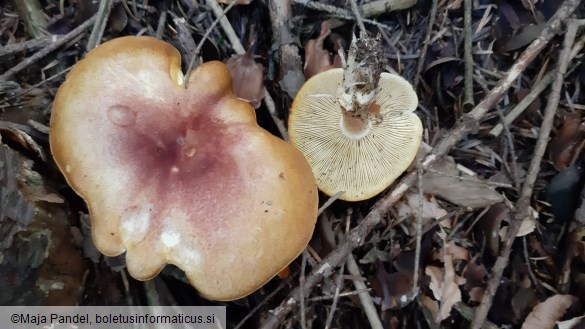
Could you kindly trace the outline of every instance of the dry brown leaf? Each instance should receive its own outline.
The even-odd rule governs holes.
[[[538,212],[533,209],[535,208],[530,207],[530,211],[528,216],[523,219],[520,227],[516,236],[517,237],[521,237],[529,234],[533,232],[536,228],[536,224],[535,224],[538,219]],[[508,227],[506,226],[501,228],[499,233],[501,241],[505,240],[508,231]],[[510,221],[509,214],[502,219],[508,222]]]
[[[557,323],[559,329],[574,329],[583,328],[585,325],[585,315],[583,316],[577,317],[569,320],[558,322]]]
[[[578,300],[577,298],[571,295],[562,295],[558,294],[551,297],[535,306],[532,311],[527,317],[522,325],[522,329],[550,329],[554,328],[556,323],[565,313],[570,306]]]
[[[422,301],[424,305],[428,308],[432,315],[434,319],[438,318],[439,310],[439,306],[438,302],[429,297],[425,295],[422,296]]]
[[[382,311],[393,309],[403,308],[407,304],[411,302],[417,295],[413,290],[412,275],[408,275],[398,272],[388,273],[385,269],[382,262],[379,262],[375,276],[369,280],[372,283],[373,295],[380,298],[380,306]]]
[[[495,203],[502,202],[503,198],[501,194],[487,184],[482,180],[459,170],[453,158],[448,156],[437,160],[431,167],[432,171],[427,172],[423,177],[424,192],[430,194],[438,196],[455,204],[475,209],[489,206]]]
[[[456,281],[457,280],[453,265],[453,257],[450,255],[445,255],[444,260],[445,268],[444,266],[444,271],[434,266],[427,266],[425,273],[431,277],[430,289],[433,291],[434,296],[439,302],[439,313],[435,320],[438,323],[449,317],[453,306],[454,305],[461,300],[461,292]]]
[[[428,224],[433,220],[439,219],[447,214],[447,212],[439,206],[437,200],[432,196],[423,196],[422,205],[422,209],[420,209],[419,198],[418,194],[413,192],[408,192],[396,206],[398,213],[399,220],[405,220],[410,226],[414,226],[414,222],[420,211],[423,226]]]
[[[255,62],[249,49],[245,55],[234,55],[228,60],[226,64],[232,77],[234,92],[237,97],[249,103],[256,108],[260,106],[262,98],[264,97],[264,69],[262,65]]]
[[[580,150],[585,139],[585,125],[581,121],[581,116],[579,112],[575,112],[571,113],[567,113],[564,117],[563,124],[549,144],[548,151],[550,160],[552,161],[554,166],[558,171],[562,171],[572,165]]]
[[[467,249],[463,247],[459,246],[456,245],[454,241],[450,241],[449,245],[447,246],[446,251],[448,254],[452,255],[454,260],[462,260],[469,261],[470,257],[469,258],[469,253]]]
[[[35,153],[44,161],[46,158],[43,150],[33,138],[26,132],[24,130],[28,128],[28,127],[10,122],[6,122],[2,121],[0,124],[0,132],[5,135],[5,138],[17,143],[26,149]]]
[[[322,21],[320,35],[315,39],[309,40],[305,46],[305,61],[304,70],[305,80],[319,73],[335,67],[341,67],[340,61],[336,55],[334,62],[332,64],[329,51],[323,48],[323,41],[330,35],[331,31],[327,22],[328,21]]]
[[[476,302],[480,302],[482,301],[485,290],[484,288],[480,287],[473,287],[469,292],[469,300],[472,301]]]
[[[460,9],[462,5],[462,0],[453,0],[448,3],[447,8],[449,10],[453,10]]]

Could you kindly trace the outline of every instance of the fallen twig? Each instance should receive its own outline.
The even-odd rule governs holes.
[[[196,48],[194,53],[189,63],[185,76],[185,81],[188,82],[190,75],[191,71],[196,67],[195,63],[197,58],[199,58],[199,53],[205,42],[215,27],[225,16],[233,6],[235,6],[238,0],[231,0],[230,4],[223,10],[222,9],[221,14],[215,12],[216,18],[214,22],[208,27],[205,33],[202,37]],[[188,83],[185,83],[185,88],[187,88]]]
[[[418,86],[420,81],[425,62],[426,57],[426,53],[429,45],[434,24],[437,12],[438,4],[438,0],[433,0],[431,11],[429,15],[427,29],[425,38],[423,42],[415,76],[413,86],[416,91]]]
[[[472,45],[472,37],[473,33],[472,28],[472,20],[471,16],[472,8],[472,0],[464,0],[464,24],[465,28],[464,47],[464,57],[465,69],[464,84],[465,88],[464,99],[464,105],[466,108],[473,108],[474,104],[473,83],[473,68]]]
[[[279,75],[281,89],[293,100],[305,80],[303,72],[303,64],[299,53],[299,49],[295,42],[293,33],[290,27],[290,22],[292,11],[290,0],[271,0],[269,3],[271,23],[273,31],[273,42],[278,51]]]
[[[88,41],[86,47],[86,51],[89,51],[96,47],[100,44],[108,20],[113,4],[113,0],[101,0],[98,11],[96,15],[97,16]]]
[[[301,0],[292,0],[293,3],[300,5],[305,6],[310,9],[325,12],[333,16],[346,20],[354,20],[356,19],[352,12],[348,10],[331,5],[315,1]],[[385,30],[390,30],[390,28],[384,24],[380,23],[376,21],[364,18],[363,23],[375,26],[381,28]],[[402,9],[407,9],[405,8],[397,8],[393,10]],[[362,10],[365,7],[361,6]]]
[[[352,11],[361,33],[367,33],[365,26],[363,22],[362,13],[361,15],[360,10],[355,0],[349,0],[349,1],[351,5]]]
[[[418,159],[417,160],[417,165],[416,169],[417,173],[417,184],[418,206],[418,210],[416,215],[415,246],[415,256],[413,276],[413,292],[418,293],[419,289],[419,273],[420,261],[421,245],[423,233],[422,223],[423,203],[424,199],[423,192],[423,172],[422,168]]]
[[[163,10],[160,15],[157,27],[156,34],[155,33],[156,38],[160,40],[162,39],[166,24],[168,13],[166,10]]]
[[[578,25],[573,19],[567,25],[563,48],[559,60],[555,80],[551,89],[549,96],[547,105],[530,166],[515,210],[514,218],[511,222],[499,256],[494,265],[484,294],[482,300],[475,313],[471,326],[472,329],[480,329],[485,321],[492,304],[493,298],[500,283],[501,277],[504,270],[507,266],[513,243],[520,228],[522,221],[529,216],[531,198],[533,190],[533,186],[540,169],[540,164],[545,152],[548,142],[549,135],[552,129],[554,116],[557,108],[564,79],[564,75],[568,67],[570,51],[575,39]],[[580,2],[580,0],[567,0],[551,20],[569,16]],[[559,26],[563,22],[559,20]],[[538,38],[535,42],[542,39]]]
[[[38,38],[12,44],[10,44],[0,47],[0,58],[13,55],[17,53],[27,51],[31,51],[35,50],[39,48],[45,47],[50,44],[58,41],[62,37],[58,35],[51,35],[49,36],[45,36]]]
[[[0,81],[4,81],[7,80],[33,63],[41,59],[47,55],[61,46],[67,43],[76,37],[90,27],[96,20],[96,16],[94,15],[76,28],[68,33],[57,41],[48,45],[31,56],[22,61],[12,68],[7,71],[2,75],[0,77]]]
[[[575,10],[580,0],[566,0],[565,2],[547,24],[539,37],[531,43],[505,75],[484,99],[471,111],[463,116],[447,136],[440,141],[421,163],[423,170],[427,169],[439,158],[447,154],[460,140],[477,127],[480,119],[501,100],[505,93],[517,78],[543,49],[560,29],[562,23]],[[372,229],[380,222],[382,217],[404,194],[416,181],[416,171],[411,171],[400,180],[393,190],[375,204],[369,214],[355,227],[348,233],[346,241],[342,243],[324,259],[320,263],[310,274],[305,281],[304,289],[306,294],[325,277],[330,276],[333,268],[338,266],[345,261],[347,255],[354,249],[360,246]],[[298,306],[299,288],[295,288],[265,322],[262,329],[276,328],[285,318],[291,310]]]
[[[502,122],[497,124],[495,127],[490,130],[489,134],[496,137],[500,135],[504,128],[503,124],[510,125],[548,86],[554,80],[555,70],[551,70],[546,74],[536,83],[532,87],[530,93],[526,96],[507,114]],[[573,47],[570,55],[570,59],[573,60],[580,52],[585,45],[585,32]]]
[[[371,329],[384,329],[376,308],[372,300],[370,293],[366,291],[366,284],[359,280],[353,280],[353,283],[356,289],[364,292],[359,293],[358,296],[362,305],[365,314],[368,319]],[[361,275],[358,265],[353,255],[350,253],[347,258],[346,263],[349,273],[356,276]]]

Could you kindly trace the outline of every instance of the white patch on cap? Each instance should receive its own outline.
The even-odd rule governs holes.
[[[200,265],[202,262],[202,256],[198,249],[192,244],[190,244],[183,248],[177,248],[174,252],[175,258],[177,265],[181,265],[184,267],[188,267]]]
[[[166,246],[170,248],[172,248],[179,244],[181,242],[181,238],[180,233],[179,233],[175,231],[171,231],[169,232],[163,232],[161,235],[161,242]]]
[[[152,217],[151,210],[150,212],[151,207],[147,206],[136,210],[127,212],[125,216],[121,219],[121,227],[120,225],[122,236],[124,241],[127,242],[137,243],[143,240],[147,234],[150,227]]]

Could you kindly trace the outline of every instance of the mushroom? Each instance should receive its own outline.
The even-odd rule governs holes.
[[[178,51],[169,44],[150,37],[123,37],[105,43],[93,50],[71,70],[56,96],[51,116],[50,143],[54,159],[71,187],[86,201],[92,220],[92,235],[97,248],[108,257],[126,253],[128,271],[135,279],[148,280],[157,275],[168,262],[184,270],[190,283],[206,298],[216,300],[233,300],[250,294],[276,275],[300,254],[307,244],[313,232],[318,206],[318,193],[309,165],[300,152],[258,126],[253,108],[233,95],[231,78],[225,65],[220,62],[207,62],[193,71],[185,89]]]
[[[342,191],[345,193],[339,198],[348,201],[358,201],[368,199],[378,194],[395,181],[408,167],[415,157],[421,141],[423,128],[420,120],[414,112],[418,102],[417,96],[409,82],[397,75],[388,73],[381,73],[374,100],[365,108],[368,113],[353,113],[343,110],[352,101],[340,94],[344,73],[343,69],[331,69],[314,76],[303,85],[294,100],[289,118],[289,132],[290,142],[301,151],[308,161],[316,178],[319,189],[330,196]]]

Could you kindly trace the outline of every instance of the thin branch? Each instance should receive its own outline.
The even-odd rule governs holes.
[[[102,0],[100,3],[95,22],[93,28],[86,46],[86,51],[90,51],[99,45],[101,41],[113,4],[113,0]]]
[[[574,21],[570,21],[567,26],[567,30],[565,34],[564,45],[559,59],[558,68],[545,111],[534,153],[515,211],[514,218],[511,222],[500,254],[495,263],[490,276],[485,293],[480,304],[476,310],[471,326],[472,329],[480,329],[485,321],[492,304],[495,294],[500,282],[503,272],[507,265],[511,251],[512,245],[524,219],[529,216],[530,206],[534,183],[540,169],[540,164],[545,152],[548,142],[549,135],[552,129],[553,121],[559,101],[565,74],[568,66],[570,51],[575,39],[578,26]],[[555,15],[557,18],[565,14],[569,16],[580,2],[579,0],[567,0]]]
[[[342,191],[341,191],[336,193],[327,200],[318,210],[317,216],[321,215],[326,209],[338,199],[346,192]]]
[[[464,115],[457,124],[445,138],[440,141],[421,163],[423,170],[427,169],[439,158],[447,154],[458,142],[475,129],[483,116],[498,103],[515,80],[547,45],[555,34],[559,32],[563,21],[574,11],[580,0],[567,0],[547,24],[537,39],[532,42],[520,56],[516,62],[485,98],[470,112]],[[368,215],[354,228],[347,234],[347,240],[339,245],[326,257],[320,263],[307,278],[304,289],[308,294],[323,278],[331,275],[333,268],[340,265],[351,251],[361,245],[374,227],[381,221],[382,217],[404,194],[416,181],[416,171],[412,171],[405,175],[392,191],[376,203]],[[295,288],[273,313],[267,319],[262,328],[276,328],[298,304],[299,288]]]
[[[207,29],[205,33],[202,37],[198,45],[197,46],[189,64],[185,76],[185,88],[187,88],[189,79],[191,72],[195,68],[196,59],[199,58],[199,53],[205,42],[213,31],[222,18],[224,18],[227,13],[232,7],[236,5],[237,0],[231,0],[230,4],[221,12],[221,15],[217,15],[215,20]]]
[[[168,15],[168,12],[165,10],[163,10],[160,15],[157,27],[156,34],[155,34],[157,39],[161,40],[163,36],[165,28]]]
[[[422,49],[420,55],[416,73],[413,86],[416,91],[420,81],[425,62],[426,57],[426,53],[429,45],[434,24],[437,12],[438,4],[438,0],[433,0],[433,2],[430,14],[429,14],[427,30],[425,38],[423,42]]]
[[[73,68],[69,67],[59,72],[48,78],[44,79],[41,81],[14,95],[10,97],[3,99],[0,103],[6,103],[14,99],[21,97],[26,94],[44,84],[53,80],[58,77],[59,77],[68,72]],[[3,106],[4,105],[0,105],[0,110]]]
[[[27,58],[10,69],[0,76],[0,81],[5,81],[7,80],[30,65],[45,57],[50,53],[72,40],[82,33],[92,25],[96,21],[96,16],[94,15],[76,28],[68,33],[64,36],[60,38],[55,42],[48,45],[31,56]]]
[[[473,68],[472,45],[472,37],[473,33],[472,28],[472,20],[471,16],[472,10],[472,0],[464,0],[464,24],[465,28],[464,49],[465,74],[464,79],[465,92],[464,97],[464,106],[467,108],[473,108],[474,104],[473,83]]]
[[[419,204],[418,205],[418,211],[416,217],[416,232],[415,257],[413,279],[413,291],[418,293],[420,258],[421,248],[422,234],[423,236],[422,227],[423,199],[423,171],[419,161],[416,168],[417,174],[417,191]]]
[[[355,0],[347,0],[349,1],[355,18],[361,33],[367,33],[367,31],[364,25],[362,16]]]
[[[340,293],[339,292],[338,298],[341,297],[353,296],[359,294],[363,292],[368,292],[372,289],[368,288],[366,289],[362,289],[351,291]],[[329,294],[331,295],[326,295],[315,297],[310,298],[309,301],[314,302],[318,301],[331,300],[337,297],[336,296],[335,294]]]
[[[5,45],[0,47],[0,58],[10,56],[20,52],[28,51],[32,51],[46,46],[59,40],[62,37],[58,35],[51,35],[49,36],[45,36],[38,38],[16,43],[10,44]]]
[[[555,70],[551,70],[532,86],[530,93],[525,97],[507,114],[502,122],[497,124],[494,128],[490,130],[489,134],[496,137],[500,135],[504,128],[503,124],[510,125],[527,107],[547,88],[549,84],[553,82],[555,74]],[[583,33],[578,41],[574,45],[570,55],[570,59],[573,60],[581,51],[585,46],[585,33]],[[572,68],[568,71],[570,72],[575,68]]]
[[[366,290],[366,284],[359,280],[353,280],[353,283],[356,289],[364,292],[359,293],[358,296],[362,305],[365,314],[372,329],[383,329],[384,327],[381,321],[377,310],[373,302],[370,294]],[[361,276],[361,274],[357,263],[352,253],[350,253],[347,258],[346,263],[349,273],[356,276]]]
[[[307,254],[307,250],[305,249],[302,254],[302,260],[300,276],[299,280],[299,284],[301,287],[304,285],[306,274],[306,265],[308,256]],[[303,293],[303,289],[301,289],[300,300],[300,306],[301,320],[300,318],[301,323],[301,327],[302,329],[306,329],[306,318],[305,301],[305,297]]]
[[[336,282],[336,286],[334,294],[334,296],[331,308],[328,315],[326,319],[325,328],[325,329],[329,329],[331,325],[337,306],[340,297],[340,291],[343,284],[343,280],[345,267],[343,263],[339,269],[338,276]]]
[[[297,0],[292,0],[293,3],[304,6],[310,9],[325,12],[333,16],[341,19],[353,21],[355,17],[351,11],[331,5],[323,3],[317,1]],[[380,23],[376,21],[364,18],[362,19],[363,23],[375,26],[382,29],[387,30],[391,30],[387,25]],[[406,9],[404,8],[397,8],[393,10],[402,9]]]

